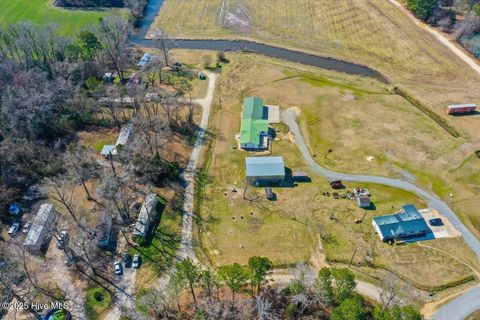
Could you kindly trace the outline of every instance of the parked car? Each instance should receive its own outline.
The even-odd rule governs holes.
[[[69,256],[71,257],[67,257],[67,258],[64,262],[67,267],[69,267],[74,263],[76,262],[77,258],[74,256]]]
[[[125,268],[130,268],[132,265],[132,256],[129,254],[127,252],[124,256],[124,260]]]
[[[133,258],[133,265],[132,263],[133,268],[138,269],[140,267],[141,263],[141,258],[140,254],[135,254]]]
[[[435,226],[443,226],[444,224],[441,218],[431,218],[433,219],[429,219],[429,221],[428,221],[430,225]]]
[[[67,231],[62,231],[58,240],[57,238],[57,248],[60,249],[64,249],[68,244],[69,237]]]
[[[8,234],[11,236],[15,235],[18,231],[20,227],[20,223],[18,222],[16,222],[12,224],[8,231]]]
[[[120,261],[115,261],[114,264],[115,274],[118,275],[122,275],[123,273],[123,269]]]
[[[29,232],[31,225],[31,224],[32,223],[28,222],[26,223],[25,223],[22,229],[22,233],[27,234]]]

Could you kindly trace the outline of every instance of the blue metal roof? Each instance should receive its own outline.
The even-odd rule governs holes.
[[[246,177],[258,177],[281,176],[285,176],[285,170],[283,158],[278,156],[274,156],[270,157],[245,157],[246,171]]]
[[[431,231],[422,215],[418,211],[414,205],[406,205],[402,207],[402,212],[390,215],[376,217],[372,218],[377,225],[384,239],[400,238],[403,237],[411,236],[423,233],[427,233]]]
[[[109,155],[110,153],[111,151],[112,153],[115,148],[115,145],[104,145],[101,151],[101,155]]]

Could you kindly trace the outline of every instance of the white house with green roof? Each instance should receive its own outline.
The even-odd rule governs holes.
[[[240,135],[240,147],[243,149],[267,149],[270,138],[268,134],[269,123],[268,118],[268,108],[264,104],[263,99],[256,97],[248,97],[244,99]]]

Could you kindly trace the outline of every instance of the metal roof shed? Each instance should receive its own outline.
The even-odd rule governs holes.
[[[108,157],[111,153],[112,155],[115,149],[115,145],[104,145],[101,151],[101,155],[105,157]]]
[[[245,157],[246,171],[246,177],[248,182],[250,183],[259,185],[262,184],[281,183],[285,178],[285,168],[284,164],[283,157],[277,156],[272,156],[268,157]]]

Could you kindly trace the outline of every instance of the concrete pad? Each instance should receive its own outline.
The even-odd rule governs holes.
[[[419,210],[420,214],[423,216],[433,233],[436,238],[446,238],[457,237],[461,236],[460,232],[455,228],[447,218],[436,210],[432,208],[427,208]],[[429,220],[435,218],[440,218],[444,225],[442,226],[433,226],[428,223]]]
[[[280,121],[280,110],[279,106],[271,105],[264,106],[268,108],[268,117],[269,123],[279,123]]]

